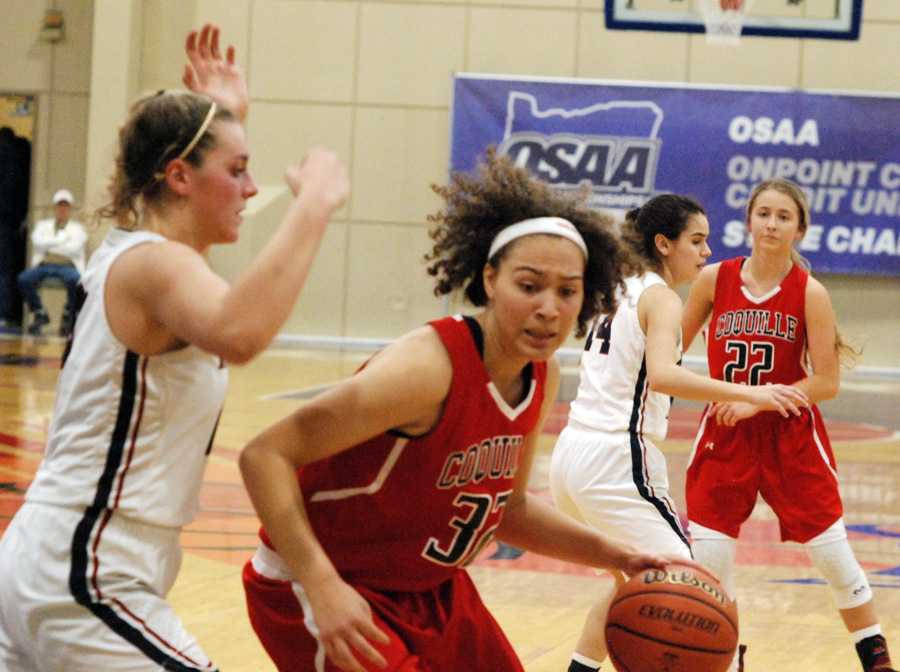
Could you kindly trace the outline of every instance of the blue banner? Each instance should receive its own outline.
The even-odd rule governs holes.
[[[586,181],[592,185],[591,204],[619,215],[658,193],[673,192],[694,196],[704,205],[710,219],[713,261],[749,252],[744,210],[749,192],[756,183],[775,176],[791,178],[805,189],[812,209],[812,223],[799,247],[815,272],[900,276],[900,98],[731,88],[616,84],[586,81],[536,80],[463,75],[455,79],[453,110],[451,165],[453,171],[471,171],[490,144],[545,181],[563,189],[574,189]]]

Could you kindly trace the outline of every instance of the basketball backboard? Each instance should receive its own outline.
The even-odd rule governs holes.
[[[743,20],[742,36],[762,36],[857,40],[859,36],[863,0],[744,0],[747,10]],[[607,29],[703,33],[705,26],[701,0],[604,0]]]

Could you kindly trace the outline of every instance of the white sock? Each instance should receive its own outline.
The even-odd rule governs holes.
[[[577,652],[574,652],[572,656],[572,660],[583,665],[588,667],[592,669],[599,670],[602,663]]]
[[[883,634],[880,624],[876,624],[850,633],[855,643],[858,643],[864,639],[874,636]]]
[[[599,668],[602,663],[577,652],[572,654],[572,659],[582,664],[590,667]]]

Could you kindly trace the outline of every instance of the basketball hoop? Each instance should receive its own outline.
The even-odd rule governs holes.
[[[706,29],[706,35],[707,43],[734,46],[739,46],[744,19],[752,0],[701,0],[702,11]]]

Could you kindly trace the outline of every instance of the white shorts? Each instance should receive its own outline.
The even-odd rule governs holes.
[[[7,672],[95,672],[99,670],[138,672],[165,670],[212,671],[214,667],[164,598],[174,582],[180,565],[179,530],[145,525],[114,515],[106,521],[103,511],[95,517],[86,512],[25,502],[0,540],[0,670]]]
[[[604,534],[628,543],[640,551],[691,557],[690,545],[668,491],[667,465],[664,455],[645,437],[631,436],[626,433],[607,433],[570,425],[561,432],[553,452],[550,470],[550,484],[555,503],[559,509],[588,524]]]

